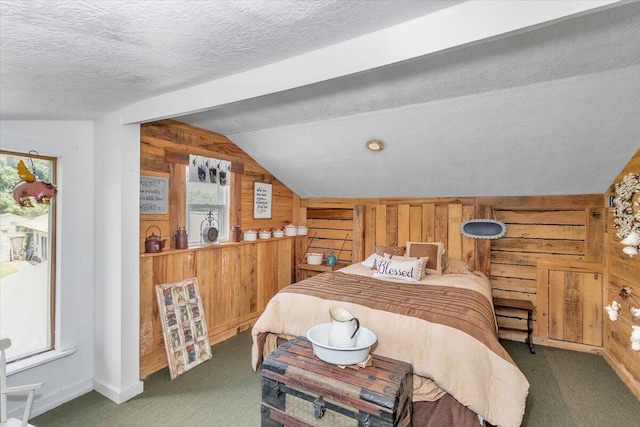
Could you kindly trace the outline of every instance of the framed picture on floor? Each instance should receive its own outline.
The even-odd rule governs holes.
[[[155,287],[169,370],[171,379],[191,369],[212,357],[211,348],[201,299],[196,278],[192,278],[183,281],[159,285]]]

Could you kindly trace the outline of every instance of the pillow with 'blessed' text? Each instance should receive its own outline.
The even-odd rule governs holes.
[[[422,278],[423,264],[422,260],[418,259],[414,259],[409,261],[404,261],[396,260],[382,256],[376,257],[375,270],[373,273],[373,277],[398,279],[408,281],[414,282],[418,281]]]
[[[384,254],[385,257],[390,258],[394,260],[401,261],[409,261],[416,260],[418,259],[422,261],[422,276],[426,276],[427,275],[426,268],[428,264],[429,259],[430,258],[425,256],[423,257],[416,257],[400,256],[394,255]]]

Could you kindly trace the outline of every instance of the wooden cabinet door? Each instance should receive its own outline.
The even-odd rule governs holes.
[[[546,331],[538,331],[544,334],[550,339],[602,347],[603,343],[603,324],[602,281],[603,277],[601,265],[576,261],[570,261],[554,262],[546,261],[538,264],[539,305],[547,313],[542,313],[547,325],[538,324],[540,328],[546,326]],[[540,297],[546,300],[541,302]]]
[[[602,274],[595,272],[581,272],[557,270],[549,270],[549,321],[548,330],[549,338],[598,346],[602,346]]]

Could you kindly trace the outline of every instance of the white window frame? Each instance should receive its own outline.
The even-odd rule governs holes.
[[[205,203],[191,204],[187,201],[190,184],[198,184],[188,182],[188,175],[189,167],[187,165],[186,172],[187,179],[185,186],[185,214],[186,226],[189,237],[189,246],[192,247],[206,245],[201,236],[204,226],[209,225],[203,222],[205,217],[196,224],[191,224],[191,212],[192,208],[206,215],[210,212],[217,214],[217,219],[212,225],[218,227],[219,235],[218,242],[225,242],[229,240],[229,218],[231,199],[231,193],[233,174],[229,174],[229,182],[223,186],[211,184],[206,184],[202,187],[210,187],[215,188],[218,192],[218,202],[223,202],[216,204],[207,204]]]
[[[50,201],[48,216],[49,227],[47,239],[34,232],[31,239],[40,239],[46,241],[47,246],[45,252],[48,255],[47,294],[46,298],[48,302],[47,322],[48,326],[46,342],[44,348],[34,349],[29,352],[7,358],[7,365],[32,358],[36,358],[40,355],[55,350],[56,304],[55,294],[56,290],[56,273],[57,257],[55,249],[56,237],[56,228],[57,206],[55,197]],[[55,186],[57,183],[57,175],[58,159],[54,157],[25,152],[24,151],[6,150],[3,148],[0,153],[5,156],[20,157],[30,171],[33,165],[29,160],[30,158],[43,160],[52,163],[50,175],[50,180]]]
[[[93,286],[86,286],[94,281],[94,247],[90,240],[94,224],[94,177],[90,170],[93,159],[93,122],[1,121],[0,131],[3,150],[18,152],[36,150],[40,155],[57,158],[57,177],[56,230],[55,303],[54,328],[55,332],[53,350],[12,363],[7,366],[7,376],[16,375],[29,381],[34,381],[31,376],[40,374],[36,380],[45,381],[45,388],[63,384],[55,375],[42,375],[43,371],[38,367],[56,361],[76,353],[76,344],[93,340]],[[78,381],[85,373],[89,363],[84,359],[73,356],[74,363],[79,364],[78,376],[72,375],[73,381]]]

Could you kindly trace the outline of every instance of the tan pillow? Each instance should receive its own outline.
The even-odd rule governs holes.
[[[426,271],[426,266],[428,263],[429,257],[408,257],[404,256],[390,255],[385,253],[384,256],[390,258],[394,260],[403,261],[409,261],[416,260],[418,259],[422,261],[422,274],[423,276],[427,274]]]
[[[393,255],[404,255],[405,250],[405,246],[392,246],[376,245],[376,254],[379,256],[383,256],[388,258]],[[371,270],[376,270],[376,262],[372,265]]]
[[[464,261],[444,256],[442,258],[443,274],[466,274],[471,272],[469,265]]]
[[[440,242],[407,242],[404,256],[415,257],[429,257],[425,270],[427,274],[442,274],[442,255],[444,251],[444,244]]]
[[[376,253],[381,256],[385,253],[392,255],[397,255],[401,256],[404,255],[405,251],[405,247],[403,246],[391,246],[377,245],[376,248]]]

